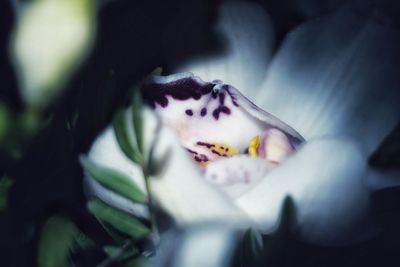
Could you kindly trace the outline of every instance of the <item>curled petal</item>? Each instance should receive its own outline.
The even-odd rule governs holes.
[[[182,73],[168,76],[152,76],[144,83],[141,89],[145,100],[156,112],[160,117],[163,123],[174,129],[177,133],[184,147],[196,152],[199,146],[212,147],[215,143],[231,145],[240,151],[248,149],[248,141],[268,128],[274,128],[285,134],[293,147],[297,147],[304,139],[295,130],[272,115],[260,109],[245,97],[234,87],[220,81],[206,82],[190,73]]]

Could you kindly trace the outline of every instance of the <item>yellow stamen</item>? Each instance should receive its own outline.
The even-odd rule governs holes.
[[[257,157],[258,155],[257,150],[260,144],[261,137],[258,135],[257,135],[250,140],[249,145],[248,152],[251,157]]]

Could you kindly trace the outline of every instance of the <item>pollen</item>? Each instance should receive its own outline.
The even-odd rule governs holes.
[[[256,157],[258,156],[258,152],[257,151],[260,144],[261,138],[259,134],[251,139],[249,143],[248,152],[251,157]]]

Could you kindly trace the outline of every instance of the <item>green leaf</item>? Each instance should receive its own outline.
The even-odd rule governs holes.
[[[0,144],[2,144],[4,140],[5,142],[9,131],[12,125],[12,116],[11,112],[6,104],[0,102]]]
[[[154,69],[151,73],[151,75],[156,75],[160,76],[161,75],[163,70],[162,67],[158,67]]]
[[[113,191],[135,202],[144,203],[146,202],[146,196],[140,189],[132,180],[131,178],[124,174],[119,171],[97,165],[92,162],[85,156],[80,156],[80,162],[86,172],[93,178],[101,184]]]
[[[297,213],[295,203],[292,197],[290,196],[286,196],[283,202],[281,210],[279,226],[276,232],[276,235],[282,235],[287,237],[288,236],[292,233],[295,228],[297,224]]]
[[[150,262],[149,259],[143,256],[141,256],[131,260],[124,264],[124,266],[129,267],[143,267],[150,266]]]
[[[171,153],[171,149],[166,150],[163,155],[162,155],[157,159],[155,158],[154,153],[155,147],[157,146],[158,140],[158,136],[157,134],[152,143],[148,154],[148,156],[147,173],[150,175],[155,176],[159,175],[166,167],[168,164],[171,157],[170,158]]]
[[[38,248],[37,262],[39,267],[60,267],[69,266],[68,261],[69,255],[72,248],[73,248],[75,237],[78,232],[78,230],[74,224],[68,219],[64,217],[60,216],[53,216],[47,220],[42,229],[40,238]]]
[[[251,263],[255,261],[261,254],[263,251],[264,247],[262,238],[261,234],[257,231],[251,228],[245,232],[243,239],[243,249],[242,253],[244,263]]]
[[[131,246],[125,248],[117,246],[104,246],[103,248],[106,253],[111,257],[113,258],[118,257],[115,259],[122,261],[127,260],[139,254],[139,249],[135,247]]]
[[[132,104],[132,111],[133,125],[136,138],[136,142],[139,150],[143,155],[144,142],[143,137],[143,126],[142,105],[142,98],[139,91],[135,90],[133,99]]]
[[[141,239],[148,235],[151,231],[144,225],[138,220],[131,215],[120,210],[118,210],[109,206],[100,200],[98,199],[91,199],[88,204],[88,209],[95,215],[98,220],[103,221],[109,224],[116,229],[136,239]]]
[[[118,143],[121,149],[128,158],[137,163],[141,163],[141,156],[138,148],[133,146],[133,145],[129,138],[128,132],[126,126],[125,113],[123,109],[122,109],[118,111],[117,112],[113,121],[114,130],[116,137]]]
[[[6,208],[7,204],[8,193],[13,183],[13,182],[10,177],[4,176],[0,179],[0,211],[2,211]]]

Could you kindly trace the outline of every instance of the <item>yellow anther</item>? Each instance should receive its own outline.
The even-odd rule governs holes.
[[[257,150],[260,144],[261,137],[258,135],[257,135],[250,140],[249,145],[248,152],[251,157],[255,157],[258,156]]]

